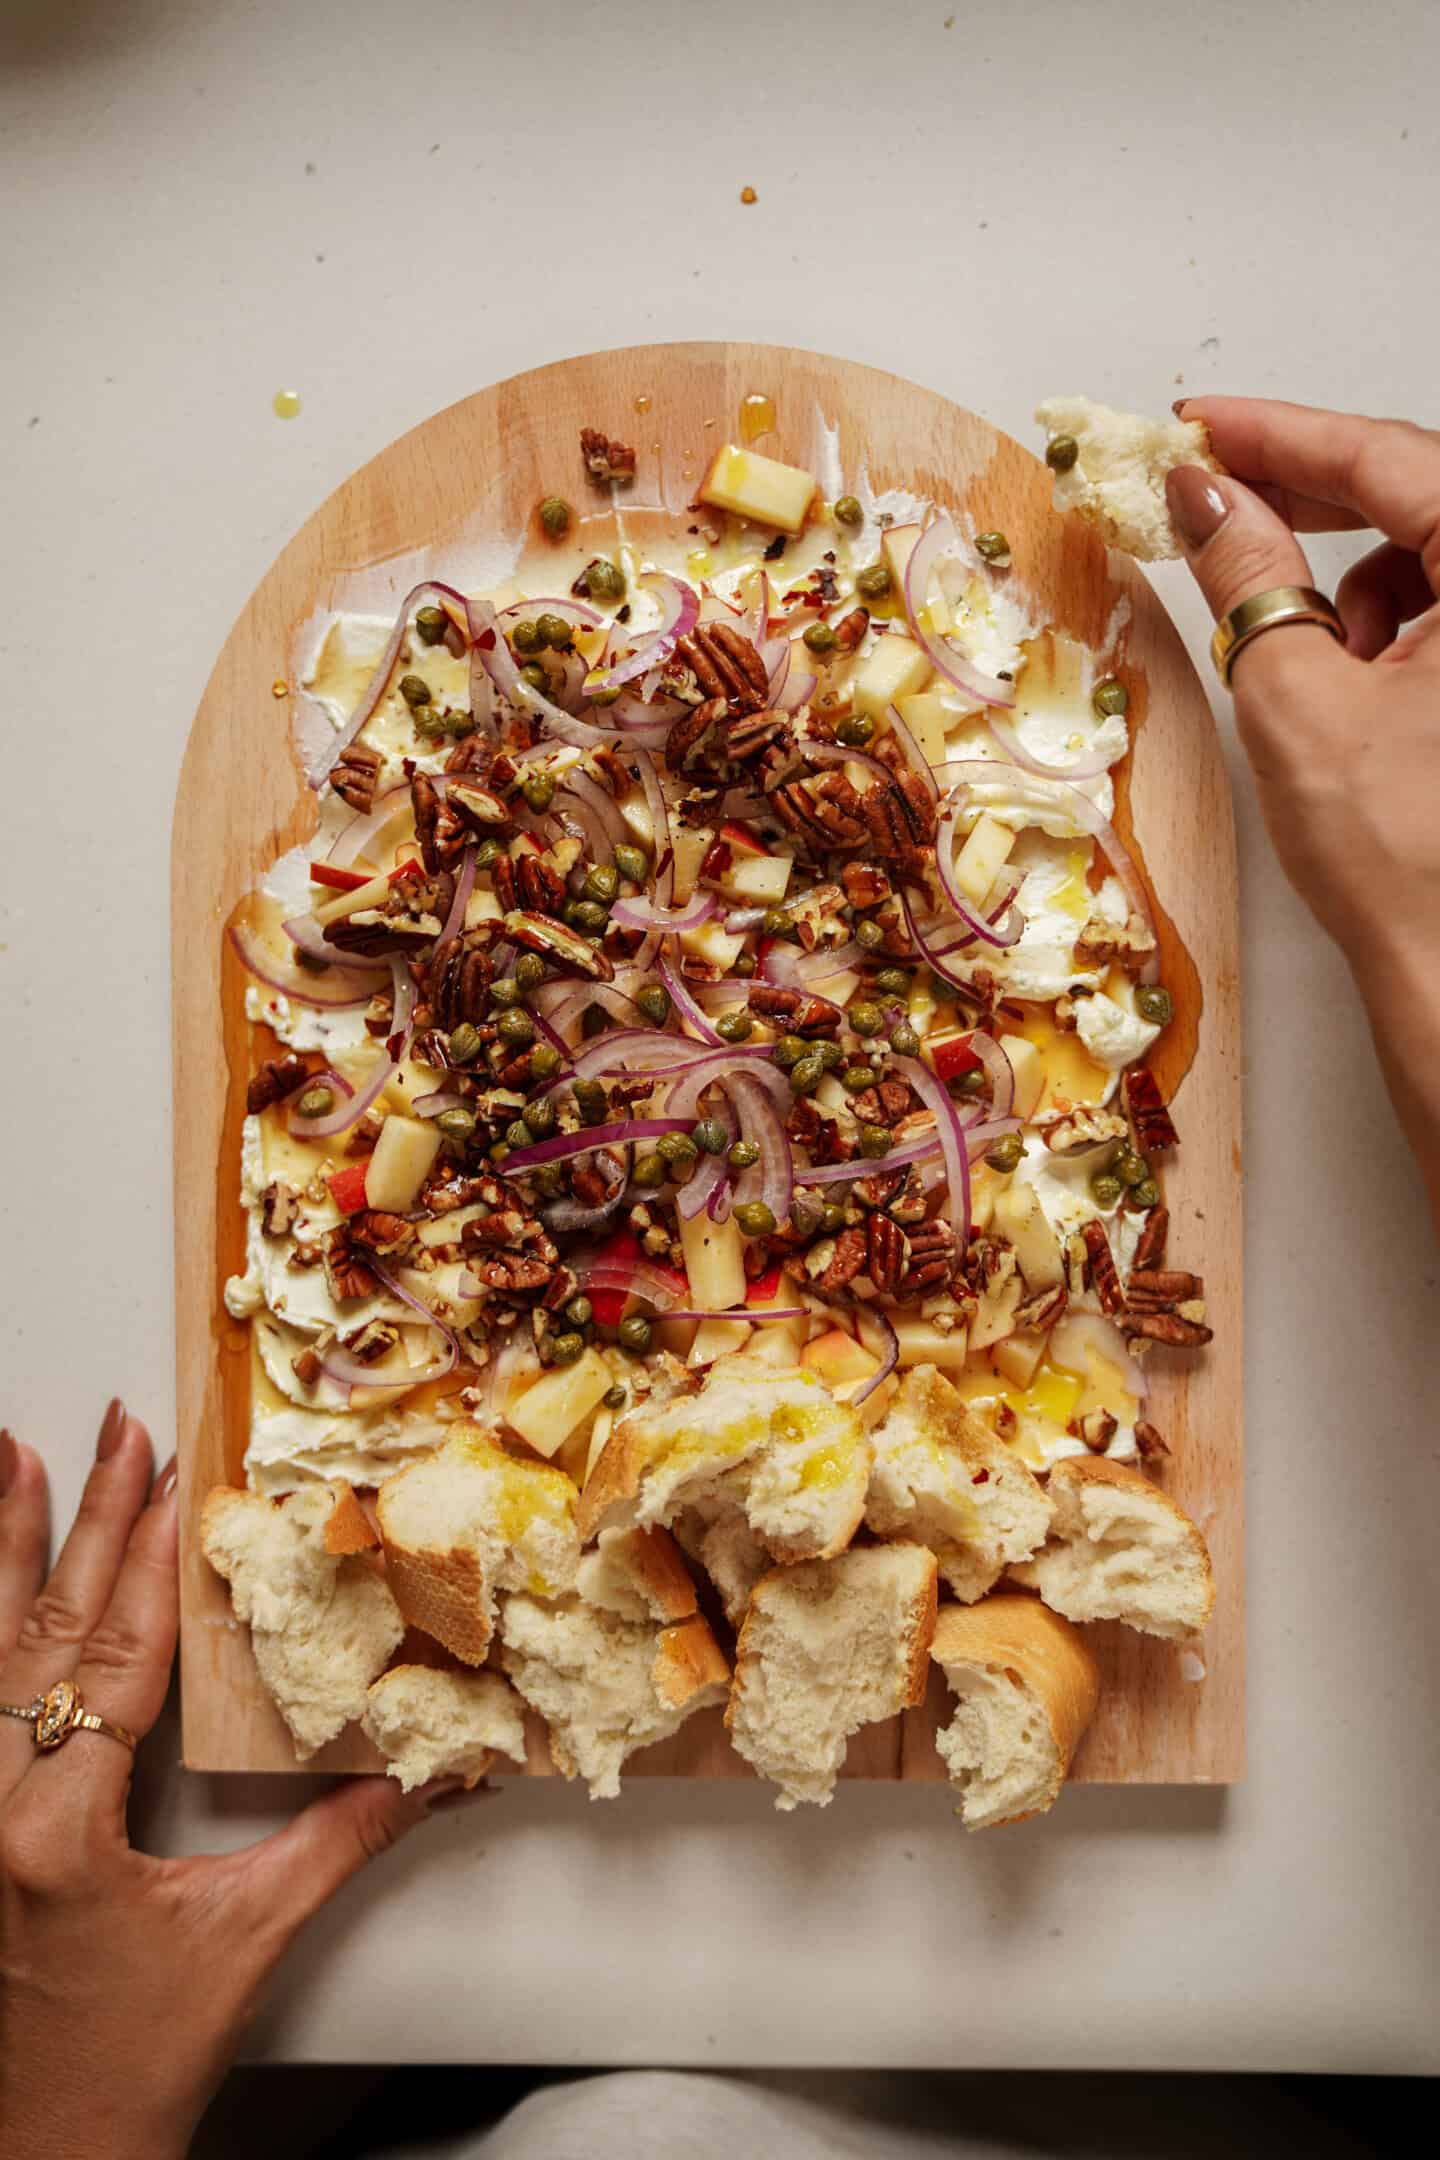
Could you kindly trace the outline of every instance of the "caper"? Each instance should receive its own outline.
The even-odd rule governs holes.
[[[578,1078],[574,1081],[572,1092],[583,1123],[593,1126],[604,1122],[608,1114],[608,1098],[604,1084],[592,1078]]]
[[[416,630],[423,644],[433,647],[443,641],[449,628],[449,619],[444,610],[436,606],[425,606],[418,611],[415,620]]]
[[[704,1153],[717,1155],[725,1152],[729,1144],[729,1137],[725,1127],[717,1118],[700,1119],[692,1129],[692,1137],[697,1148]]]
[[[588,1326],[593,1318],[593,1308],[590,1299],[582,1294],[577,1294],[568,1301],[563,1308],[564,1316],[576,1329],[582,1329]]]
[[[567,919],[586,936],[602,936],[609,921],[609,909],[599,902],[591,899],[581,899],[573,903],[573,910],[567,910]]]
[[[813,1044],[811,1054],[818,1057],[822,1066],[825,1071],[838,1070],[843,1064],[845,1054],[838,1043],[831,1040],[820,1040]]]
[[[509,1008],[520,1004],[523,1000],[523,994],[517,976],[503,976],[495,979],[489,986],[489,995],[492,1003],[503,1008]]]
[[[637,1355],[643,1355],[650,1347],[652,1332],[651,1322],[641,1315],[633,1314],[621,1321],[618,1331],[619,1341],[625,1349]]]
[[[845,1209],[838,1202],[826,1201],[823,1206],[821,1222],[821,1229],[827,1235],[836,1235],[845,1225]]]
[[[1090,1192],[1097,1206],[1107,1208],[1115,1206],[1122,1196],[1123,1188],[1119,1179],[1107,1173],[1100,1173],[1090,1179]]]
[[[740,1171],[752,1167],[759,1161],[761,1152],[758,1144],[750,1140],[741,1138],[729,1148],[727,1155],[727,1163],[732,1170]]]
[[[497,1166],[504,1163],[513,1151],[503,1139],[493,1143],[487,1151],[488,1159]]]
[[[657,1139],[655,1153],[674,1170],[684,1166],[692,1167],[698,1157],[699,1149],[695,1140],[688,1134],[680,1132],[668,1132]]]
[[[399,688],[402,697],[411,710],[428,705],[431,701],[431,689],[423,678],[414,674],[407,674],[400,679]]]
[[[506,1129],[504,1136],[506,1143],[513,1149],[525,1149],[533,1145],[533,1137],[528,1127],[522,1119],[516,1118]]]
[[[885,994],[903,997],[908,996],[911,985],[911,978],[906,970],[896,967],[889,967],[880,971],[875,978],[875,988]]]
[[[757,964],[755,954],[743,951],[733,962],[731,970],[736,976],[749,979],[755,974]]]
[[[838,523],[849,526],[858,526],[862,524],[864,515],[862,507],[858,499],[852,495],[846,494],[836,499],[833,505],[833,516]]]
[[[1153,1177],[1147,1177],[1131,1189],[1129,1197],[1132,1205],[1140,1209],[1149,1210],[1158,1205],[1160,1200],[1160,1191],[1158,1183]]]
[[[582,890],[584,898],[589,901],[606,905],[612,904],[618,894],[619,884],[619,874],[613,864],[596,864],[588,870]]]
[[[883,1126],[872,1124],[862,1124],[859,1130],[857,1142],[859,1154],[868,1159],[877,1159],[887,1155],[892,1144],[892,1138],[888,1129]]]
[[[653,982],[644,984],[636,993],[634,1001],[641,1014],[656,1027],[662,1027],[669,1018],[672,1003],[670,994],[663,984]]]
[[[561,538],[569,529],[572,518],[571,505],[563,498],[556,496],[548,496],[539,505],[539,520],[544,531],[551,538]]]
[[[617,703],[622,694],[622,685],[601,683],[589,692],[589,700],[592,706],[604,708]]]
[[[616,846],[614,850],[615,866],[622,878],[633,884],[644,884],[648,870],[648,858],[644,850],[637,846],[623,843]]]
[[[1007,567],[1012,559],[1010,545],[1005,534],[997,529],[976,535],[975,545],[977,552],[987,561],[999,567]]]
[[[560,1163],[547,1162],[534,1166],[528,1173],[532,1186],[538,1195],[548,1198],[560,1197],[565,1190],[563,1173]]]
[[[449,1055],[454,1063],[461,1065],[469,1064],[478,1056],[482,1046],[482,1040],[477,1028],[468,1022],[463,1022],[450,1032],[448,1040]]]
[[[315,1118],[323,1116],[333,1109],[335,1101],[334,1090],[328,1086],[322,1084],[306,1088],[300,1097],[297,1106],[298,1115],[305,1118]]]
[[[478,871],[488,871],[498,858],[501,851],[499,842],[492,838],[488,838],[480,843],[476,851],[476,866]]]
[[[515,624],[510,633],[510,641],[516,653],[534,654],[543,649],[544,639],[535,620],[526,618]]]
[[[984,1160],[995,1171],[1004,1175],[1012,1174],[1019,1164],[1024,1154],[1024,1145],[1020,1135],[1014,1132],[1000,1135],[985,1152]]]
[[[787,937],[794,928],[791,916],[784,909],[773,907],[766,910],[760,925],[762,932],[769,937]]]
[[[567,1365],[575,1362],[583,1353],[585,1346],[583,1335],[576,1331],[568,1331],[553,1338],[550,1345],[554,1363],[561,1365]]]
[[[876,1076],[874,1070],[868,1065],[858,1063],[844,1068],[839,1075],[841,1085],[848,1092],[856,1094],[874,1085]]]
[[[536,627],[544,644],[557,651],[563,651],[571,645],[573,638],[571,627],[565,619],[552,612],[545,612],[538,618]]]
[[[834,652],[838,643],[837,632],[827,623],[819,621],[807,627],[803,634],[803,642],[811,653],[818,656],[825,656]]]
[[[1110,1165],[1110,1171],[1126,1188],[1132,1188],[1145,1180],[1149,1175],[1149,1166],[1141,1155],[1129,1148],[1121,1148],[1113,1158]]]
[[[522,783],[521,791],[529,808],[538,815],[548,811],[556,791],[556,781],[549,772],[536,772],[528,775]]]
[[[846,1016],[849,1025],[855,1033],[863,1037],[871,1037],[880,1033],[884,1025],[884,1015],[880,1006],[869,1000],[861,1000],[849,1008]]]
[[[432,704],[412,709],[413,724],[416,734],[426,741],[440,741],[448,732],[448,722],[446,714],[437,710]]]
[[[846,715],[836,724],[836,739],[846,747],[862,749],[872,740],[875,732],[875,722],[870,715],[856,712]]]
[[[874,951],[884,944],[885,933],[881,925],[872,919],[867,918],[856,924],[854,933],[855,940],[865,951]]]
[[[1174,1005],[1171,993],[1161,985],[1142,985],[1135,993],[1135,1004],[1137,1012],[1142,1018],[1154,1025],[1165,1026],[1173,1017]]]
[[[602,1403],[605,1408],[614,1411],[624,1408],[629,1399],[627,1387],[617,1382],[608,1389],[602,1398]]]
[[[476,1128],[477,1121],[473,1112],[462,1106],[457,1106],[440,1113],[435,1120],[436,1129],[448,1139],[462,1144],[469,1140]]]
[[[918,1055],[921,1047],[919,1035],[907,1021],[902,1021],[894,1029],[890,1038],[890,1049],[897,1055],[913,1057]]]
[[[767,1203],[757,1201],[742,1203],[733,1209],[733,1218],[737,1226],[746,1237],[756,1237],[772,1233],[776,1228],[776,1217]]]
[[[1092,706],[1097,716],[1107,717],[1124,715],[1128,709],[1129,695],[1124,685],[1114,678],[1107,678],[1097,684],[1092,695]]]
[[[825,1069],[819,1057],[811,1050],[791,1067],[789,1073],[789,1083],[793,1092],[799,1096],[813,1091],[823,1077]]]
[[[532,1079],[541,1080],[552,1078],[558,1070],[562,1061],[560,1050],[548,1042],[537,1042],[532,1048],[529,1064],[529,1075]]]
[[[861,569],[855,576],[855,590],[867,600],[882,598],[890,593],[892,585],[891,573],[884,563],[878,561]]]
[[[533,1136],[538,1140],[554,1132],[557,1122],[557,1113],[554,1101],[549,1097],[541,1097],[527,1104],[522,1113],[522,1119]]]
[[[789,1071],[807,1054],[808,1046],[802,1037],[792,1034],[787,1034],[780,1037],[771,1050],[772,1059],[782,1070]]]
[[[634,1184],[645,1188],[657,1188],[665,1183],[669,1175],[668,1165],[656,1152],[650,1152],[635,1163],[632,1174]]]
[[[971,1068],[949,1083],[953,1091],[957,1091],[962,1095],[972,1097],[985,1092],[988,1084],[985,1072],[980,1068]]]
[[[520,679],[529,686],[543,695],[548,692],[548,678],[542,665],[537,662],[530,662],[520,669]],[[528,786],[526,790],[528,800]]]
[[[621,567],[609,559],[596,558],[586,567],[585,578],[590,598],[605,603],[619,602],[626,592],[626,577]]]
[[[1061,433],[1050,438],[1045,453],[1045,463],[1056,473],[1068,472],[1076,463],[1079,453],[1078,443],[1072,435]]]
[[[744,1041],[752,1033],[754,1024],[751,1016],[745,1008],[738,1007],[720,1015],[713,1024],[722,1040],[730,1042]]]

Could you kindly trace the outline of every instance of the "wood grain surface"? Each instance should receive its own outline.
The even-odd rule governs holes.
[[[1155,1061],[1167,1091],[1180,1081],[1198,1025],[1198,1049],[1177,1096],[1181,1148],[1165,1175],[1174,1263],[1204,1274],[1216,1342],[1194,1362],[1155,1356],[1150,1415],[1173,1449],[1162,1482],[1202,1525],[1220,1586],[1215,1616],[1197,1655],[1114,1626],[1088,1630],[1104,1666],[1104,1696],[1074,1775],[1114,1783],[1226,1783],[1244,1774],[1239,986],[1236,857],[1229,790],[1207,702],[1177,633],[1138,570],[1050,508],[1049,473],[1031,453],[949,400],[884,372],[789,348],[716,343],[631,348],[555,364],[489,388],[426,421],[346,480],[285,548],[243,611],[221,654],[196,716],[177,789],[172,864],[177,1412],[182,1520],[182,1692],[185,1763],[211,1771],[294,1770],[290,1738],[259,1684],[247,1637],[199,1550],[198,1515],[206,1491],[237,1471],[248,1418],[247,1333],[224,1314],[222,1282],[244,1262],[237,1147],[250,1049],[241,973],[222,935],[228,917],[274,859],[313,830],[317,810],[291,742],[291,678],[297,629],[317,610],[354,605],[357,574],[390,564],[392,605],[427,570],[442,576],[464,537],[534,534],[534,504],[555,489],[586,501],[577,430],[592,424],[637,445],[639,470],[626,510],[684,508],[716,443],[736,437],[740,401],[757,392],[774,399],[777,428],[757,448],[802,464],[814,458],[820,423],[837,434],[840,470],[950,505],[972,529],[1003,528],[1028,595],[1055,627],[1098,645],[1123,602],[1119,671],[1130,689],[1137,750],[1120,780],[1118,822],[1137,835],[1161,926],[1163,971],[1180,1009]],[[926,1706],[856,1737],[848,1776],[936,1778],[943,1774],[930,1737],[947,1699],[936,1674]],[[712,1712],[628,1765],[627,1774],[747,1776]],[[355,1729],[310,1760],[312,1770],[373,1769],[379,1760]],[[537,1725],[528,1770],[550,1769]]]

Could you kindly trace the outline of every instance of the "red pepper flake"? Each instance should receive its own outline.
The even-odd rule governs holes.
[[[977,1485],[988,1482],[990,1474],[988,1469],[983,1468],[973,1474],[972,1483]]]

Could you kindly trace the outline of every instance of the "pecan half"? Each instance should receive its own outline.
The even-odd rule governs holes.
[[[896,1222],[885,1213],[875,1212],[869,1216],[866,1226],[866,1269],[877,1290],[882,1294],[893,1296],[899,1291],[909,1255],[909,1240]]]
[[[287,1234],[293,1226],[299,1213],[299,1193],[282,1180],[273,1180],[263,1191],[261,1203],[261,1227],[264,1234],[271,1237],[279,1237]]]
[[[483,1019],[488,1002],[488,987],[492,970],[488,956],[480,948],[466,946],[458,936],[437,948],[429,963],[429,1001],[435,1016],[444,1028],[451,1031],[463,1021],[476,1023]]]
[[[829,1000],[799,989],[763,983],[753,983],[748,994],[749,1009],[764,1019],[783,1022],[786,1031],[800,1035],[832,1035],[838,1033],[843,1017],[841,1008]]]
[[[477,828],[484,830],[506,823],[510,814],[506,803],[490,789],[473,780],[457,778],[451,781],[446,794],[446,802]]]
[[[542,1288],[550,1281],[557,1263],[555,1259],[506,1250],[476,1262],[472,1270],[487,1287],[513,1294],[523,1293]]]
[[[510,855],[501,853],[490,866],[491,887],[497,902],[501,908],[507,912],[518,905],[517,881],[514,862]]]
[[[699,626],[676,644],[676,655],[689,668],[707,699],[725,698],[739,714],[750,714],[765,707],[769,680],[765,665],[754,645],[726,623],[712,623]]]
[[[1178,1146],[1178,1135],[1159,1091],[1158,1085],[1148,1065],[1141,1063],[1126,1070],[1122,1084],[1126,1106],[1134,1128],[1139,1152],[1145,1155],[1160,1153]]]
[[[1142,1421],[1134,1427],[1137,1450],[1142,1461],[1151,1462],[1168,1457],[1172,1451],[1158,1431],[1152,1424]]]
[[[1052,1152],[1063,1155],[1081,1152],[1105,1141],[1124,1138],[1126,1131],[1125,1121],[1115,1114],[1098,1108],[1076,1107],[1065,1117],[1045,1128],[1043,1136],[1046,1147]]]
[[[863,910],[878,906],[893,895],[893,885],[882,867],[863,860],[852,859],[841,868],[840,879],[847,899],[853,907]]]
[[[730,722],[726,732],[725,745],[728,756],[739,763],[773,749],[789,750],[794,744],[793,728],[786,714],[777,710],[763,709],[751,714],[743,715]]]
[[[543,915],[511,909],[503,919],[507,935],[527,950],[538,953],[556,964],[591,980],[613,980],[614,968],[605,953],[574,930]]]
[[[909,1257],[903,1282],[907,1296],[916,1296],[937,1288],[949,1278],[954,1269],[955,1259],[953,1235],[948,1225],[940,1220],[919,1224],[909,1234]]]
[[[566,899],[566,881],[543,855],[527,851],[516,858],[516,879],[520,906],[541,914],[559,914]]]
[[[1103,1311],[1112,1316],[1124,1311],[1125,1299],[1104,1224],[1093,1217],[1082,1225],[1080,1233],[1083,1239],[1089,1264],[1090,1277]]]
[[[308,1078],[308,1069],[301,1058],[291,1053],[280,1059],[266,1060],[256,1071],[247,1086],[246,1104],[247,1114],[256,1115],[291,1093]]]
[[[1137,1266],[1132,1268],[1126,1287],[1127,1301],[1136,1306],[1150,1305],[1168,1309],[1204,1295],[1203,1280],[1191,1272],[1175,1269],[1143,1269]]]
[[[352,744],[340,754],[329,774],[329,784],[335,793],[352,808],[367,815],[373,808],[381,760],[379,753],[360,744]]]
[[[833,1294],[845,1288],[865,1268],[867,1260],[867,1238],[865,1232],[856,1226],[842,1231],[836,1239],[832,1258],[818,1281],[822,1293]]]
[[[1150,1211],[1138,1241],[1132,1265],[1133,1270],[1143,1272],[1163,1266],[1168,1237],[1169,1210],[1160,1204]]]
[[[846,614],[834,627],[837,649],[841,654],[851,654],[859,647],[867,632],[870,620],[869,611],[862,606],[857,606]]]
[[[1180,1313],[1160,1312],[1141,1312],[1122,1318],[1120,1325],[1127,1336],[1139,1336],[1176,1348],[1201,1348],[1213,1339],[1213,1330],[1202,1323],[1185,1318]]]
[[[728,704],[724,695],[713,695],[680,716],[667,733],[664,756],[667,767],[678,775],[693,770],[707,770],[706,745],[712,729],[727,716]]]
[[[415,1227],[402,1215],[388,1211],[365,1209],[348,1218],[348,1225],[353,1242],[382,1255],[394,1253],[414,1243]]]
[[[633,481],[636,467],[636,454],[634,448],[606,436],[601,430],[588,427],[580,429],[580,450],[588,474],[598,485],[614,482],[624,485]]]
[[[442,801],[431,779],[426,774],[416,773],[411,778],[412,809],[424,867],[433,877],[459,854],[468,837],[466,828],[447,801]],[[402,900],[408,896],[397,894]]]
[[[354,1245],[348,1223],[341,1223],[327,1233],[322,1245],[322,1256],[327,1286],[333,1299],[338,1303],[373,1295],[379,1287],[378,1280]]]
[[[1068,1291],[1062,1284],[1039,1292],[1020,1304],[1013,1317],[1016,1329],[1043,1333],[1049,1330],[1065,1311],[1068,1304]]]

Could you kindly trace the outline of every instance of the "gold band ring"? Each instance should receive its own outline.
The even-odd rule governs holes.
[[[0,1714],[21,1719],[32,1724],[34,1746],[41,1751],[53,1751],[78,1730],[97,1732],[111,1738],[133,1751],[137,1745],[136,1736],[126,1728],[103,1718],[85,1708],[75,1684],[67,1679],[55,1684],[28,1706],[0,1704]]]
[[[1343,644],[1347,634],[1331,600],[1315,589],[1283,585],[1250,597],[1228,612],[1217,624],[1211,638],[1211,658],[1224,686],[1229,687],[1235,660],[1243,647],[1267,630],[1289,623],[1319,624]]]

